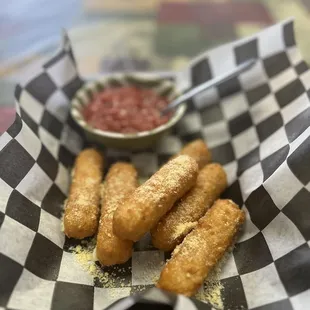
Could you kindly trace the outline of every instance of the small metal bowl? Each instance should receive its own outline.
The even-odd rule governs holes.
[[[119,87],[127,85],[131,85],[150,89],[167,98],[171,101],[179,95],[175,88],[175,84],[170,79],[153,74],[115,74],[104,78],[86,83],[82,88],[78,90],[71,102],[71,114],[73,118],[84,131],[88,140],[102,145],[108,147],[126,149],[138,149],[147,148],[153,145],[164,135],[168,133],[171,129],[183,116],[186,110],[186,104],[180,105],[167,123],[149,131],[145,131],[131,134],[125,134],[105,131],[91,127],[85,120],[82,113],[83,109],[92,99],[95,94],[103,90],[107,87]]]

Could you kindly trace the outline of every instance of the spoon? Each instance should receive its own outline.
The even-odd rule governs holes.
[[[162,116],[163,115],[180,105],[182,103],[193,97],[204,90],[216,86],[221,83],[227,80],[239,75],[241,73],[252,68],[255,63],[256,63],[256,59],[253,58],[246,61],[237,66],[236,68],[221,75],[202,84],[201,84],[178,97],[170,103],[161,112]]]

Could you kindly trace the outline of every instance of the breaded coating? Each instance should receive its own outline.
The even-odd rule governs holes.
[[[170,210],[174,203],[193,187],[196,181],[198,172],[198,166],[195,160],[190,157],[185,155],[181,155],[167,163],[148,180],[134,191],[124,203],[118,207],[114,214],[113,230],[116,235],[123,239],[128,239],[133,241],[137,241],[147,232],[156,225],[160,218]]]
[[[100,195],[100,184],[102,179],[103,163],[103,157],[96,149],[84,149],[77,157],[75,162],[73,178],[68,199],[65,207],[64,224],[64,231],[67,236],[73,238],[80,239],[94,235],[97,232],[99,215]]]
[[[102,185],[102,203],[100,220],[97,238],[96,252],[99,262],[103,265],[111,265],[124,263],[132,256],[132,248],[133,242],[129,240],[122,240],[115,235],[113,231],[113,215],[118,206],[123,203],[125,198],[132,193],[137,188],[138,184],[137,172],[134,166],[128,163],[118,162],[111,166],[104,182]]]
[[[161,273],[157,286],[162,289],[168,291],[178,294],[182,294],[186,296],[191,296],[196,293],[211,270],[222,257],[226,250],[231,246],[238,231],[245,219],[245,215],[243,211],[239,209],[237,205],[230,200],[217,200],[213,206],[209,210],[204,217],[200,219],[197,227],[189,234],[185,238],[181,244],[175,248],[171,258],[167,263]]]
[[[165,251],[172,251],[197,224],[199,220],[213,204],[216,199],[218,199],[221,194],[225,189],[227,185],[226,173],[220,164],[214,163],[207,165],[199,172],[195,186],[183,197],[172,208],[151,231],[153,245],[158,248]]]
[[[208,148],[205,142],[201,139],[197,139],[185,145],[179,153],[172,157],[174,158],[180,155],[187,155],[195,159],[198,165],[199,169],[202,169],[206,164],[210,163],[212,159],[211,157],[211,153]]]

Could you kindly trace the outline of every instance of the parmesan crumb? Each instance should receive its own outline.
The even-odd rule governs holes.
[[[219,282],[217,271],[216,272],[209,276],[207,280],[205,281],[201,290],[197,293],[195,297],[200,300],[206,302],[210,303],[212,306],[217,308],[218,309],[224,309],[224,307],[222,297],[222,293],[223,287],[220,281]]]
[[[185,236],[198,224],[197,220],[196,222],[189,222],[181,223],[177,225],[176,226],[173,233],[172,238],[175,239],[179,238],[181,236]]]
[[[60,229],[63,234],[65,229],[64,226],[64,213],[62,213],[60,221]]]
[[[117,287],[115,283],[115,277],[107,272],[103,272],[100,266],[96,264],[96,257],[94,256],[94,252],[96,243],[96,239],[94,238],[89,241],[85,240],[81,241],[81,245],[78,245],[69,249],[73,254],[75,259],[83,269],[96,279],[106,288],[115,288]]]
[[[202,301],[209,302],[210,304],[218,309],[224,309],[222,294],[222,292],[224,288],[219,279],[220,279],[220,275],[222,270],[223,265],[226,263],[232,251],[234,246],[231,246],[224,255],[209,275],[207,279],[205,281],[202,290],[197,293],[196,298]]]

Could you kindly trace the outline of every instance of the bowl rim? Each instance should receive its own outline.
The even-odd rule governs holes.
[[[173,115],[168,122],[151,130],[134,133],[128,133],[128,134],[106,131],[92,127],[82,118],[82,119],[76,117],[76,112],[81,116],[81,111],[76,106],[81,105],[74,102],[79,100],[77,98],[86,92],[96,85],[100,84],[105,84],[111,79],[115,78],[124,79],[127,77],[131,77],[147,81],[152,79],[152,81],[157,80],[169,81],[173,86],[175,94],[176,92],[178,96],[179,94],[176,90],[176,84],[167,77],[163,77],[155,73],[146,72],[148,73],[113,73],[91,80],[87,80],[83,86],[77,91],[71,100],[70,114],[76,123],[86,131],[91,134],[107,138],[111,138],[119,140],[128,139],[135,139],[155,135],[164,131],[174,126],[184,115],[187,107],[185,103],[178,106]]]

